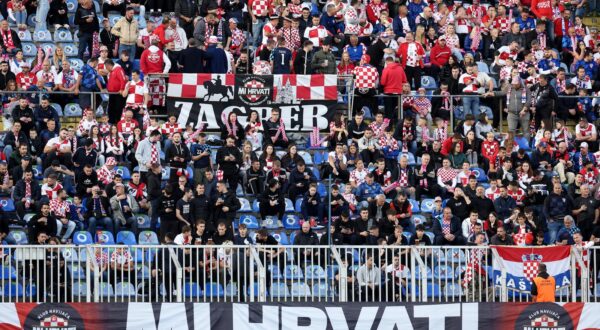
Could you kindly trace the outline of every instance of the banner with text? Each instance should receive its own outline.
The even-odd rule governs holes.
[[[456,303],[434,304],[362,303],[216,303],[84,303],[58,304],[1,303],[0,308],[0,329],[6,330],[19,329],[50,330],[92,330],[101,329],[122,330],[193,329],[197,330],[222,329],[227,330],[290,329],[331,330],[344,329],[439,329],[522,329],[532,330],[553,329],[600,329],[600,303],[568,303],[564,304],[544,303],[535,304],[525,303]]]
[[[180,126],[192,123],[196,129],[204,123],[206,130],[217,130],[221,128],[223,112],[226,116],[231,112],[236,113],[240,122],[244,127],[251,110],[257,111],[261,119],[268,119],[272,109],[279,107],[287,132],[311,131],[315,126],[321,129],[327,128],[335,112],[338,95],[336,75],[244,75],[222,74],[170,74],[167,92],[167,106],[169,115],[175,115]]]

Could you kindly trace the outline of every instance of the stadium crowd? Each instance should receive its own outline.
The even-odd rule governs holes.
[[[9,234],[11,228],[26,227],[30,242],[41,242],[39,237],[58,237],[62,243],[70,242],[75,231],[88,231],[92,237],[102,228],[116,235],[121,229],[139,233],[139,215],[146,215],[161,239],[192,231],[180,244],[254,243],[252,237],[236,232],[246,225],[235,223],[243,213],[252,213],[262,220],[294,213],[313,227],[331,231],[319,238],[310,226],[296,234],[292,244],[413,244],[418,235],[418,244],[461,245],[473,243],[481,232],[486,242],[508,244],[574,244],[574,235],[580,233],[584,240],[599,240],[598,173],[597,99],[600,56],[597,29],[583,24],[583,13],[595,10],[595,1],[509,0],[489,3],[415,0],[299,2],[259,0],[198,1],[90,1],[11,1],[1,6],[0,43],[4,57],[0,65],[0,85],[5,121],[4,162],[0,163],[0,195],[14,199],[14,211],[4,210],[0,236],[5,243],[16,244]],[[354,90],[341,85],[340,94],[355,92],[351,119],[342,111],[333,117],[323,146],[289,138],[277,108],[265,119],[254,110],[244,126],[233,112],[222,120],[220,136],[178,124],[175,115],[162,122],[156,114],[164,114],[165,79],[151,74],[177,73],[334,74],[353,77]],[[62,108],[81,110],[79,126],[61,123]],[[36,42],[54,29],[54,45]],[[500,133],[499,116],[506,116],[509,133]],[[66,50],[69,36],[78,43],[71,57]],[[23,45],[35,41],[34,54],[25,54]],[[105,105],[93,110],[91,104]]]

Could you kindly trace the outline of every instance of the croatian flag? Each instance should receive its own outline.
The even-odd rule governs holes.
[[[503,268],[507,271],[507,287],[511,290],[522,292],[531,292],[531,281],[538,275],[538,267],[540,263],[544,263],[547,267],[548,273],[554,277],[556,281],[557,288],[570,286],[571,282],[570,273],[570,246],[564,246],[542,247],[537,248],[527,247],[502,247],[498,246],[493,248],[495,248],[500,258],[494,258],[493,263],[493,277],[495,286],[501,286],[501,272]]]

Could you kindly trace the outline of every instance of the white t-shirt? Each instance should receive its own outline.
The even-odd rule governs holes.
[[[71,143],[69,139],[62,141],[59,136],[52,138],[47,142],[46,146],[54,147],[55,146],[59,146],[57,149],[58,152],[61,152],[61,150],[65,150],[62,152],[70,152],[71,150]]]

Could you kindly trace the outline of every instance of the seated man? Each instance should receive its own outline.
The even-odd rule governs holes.
[[[119,227],[130,226],[132,232],[134,232],[137,236],[137,223],[135,213],[139,212],[139,207],[137,202],[132,196],[125,193],[125,186],[121,183],[117,183],[115,186],[115,195],[110,200],[110,204],[115,222],[116,233],[121,229]]]

